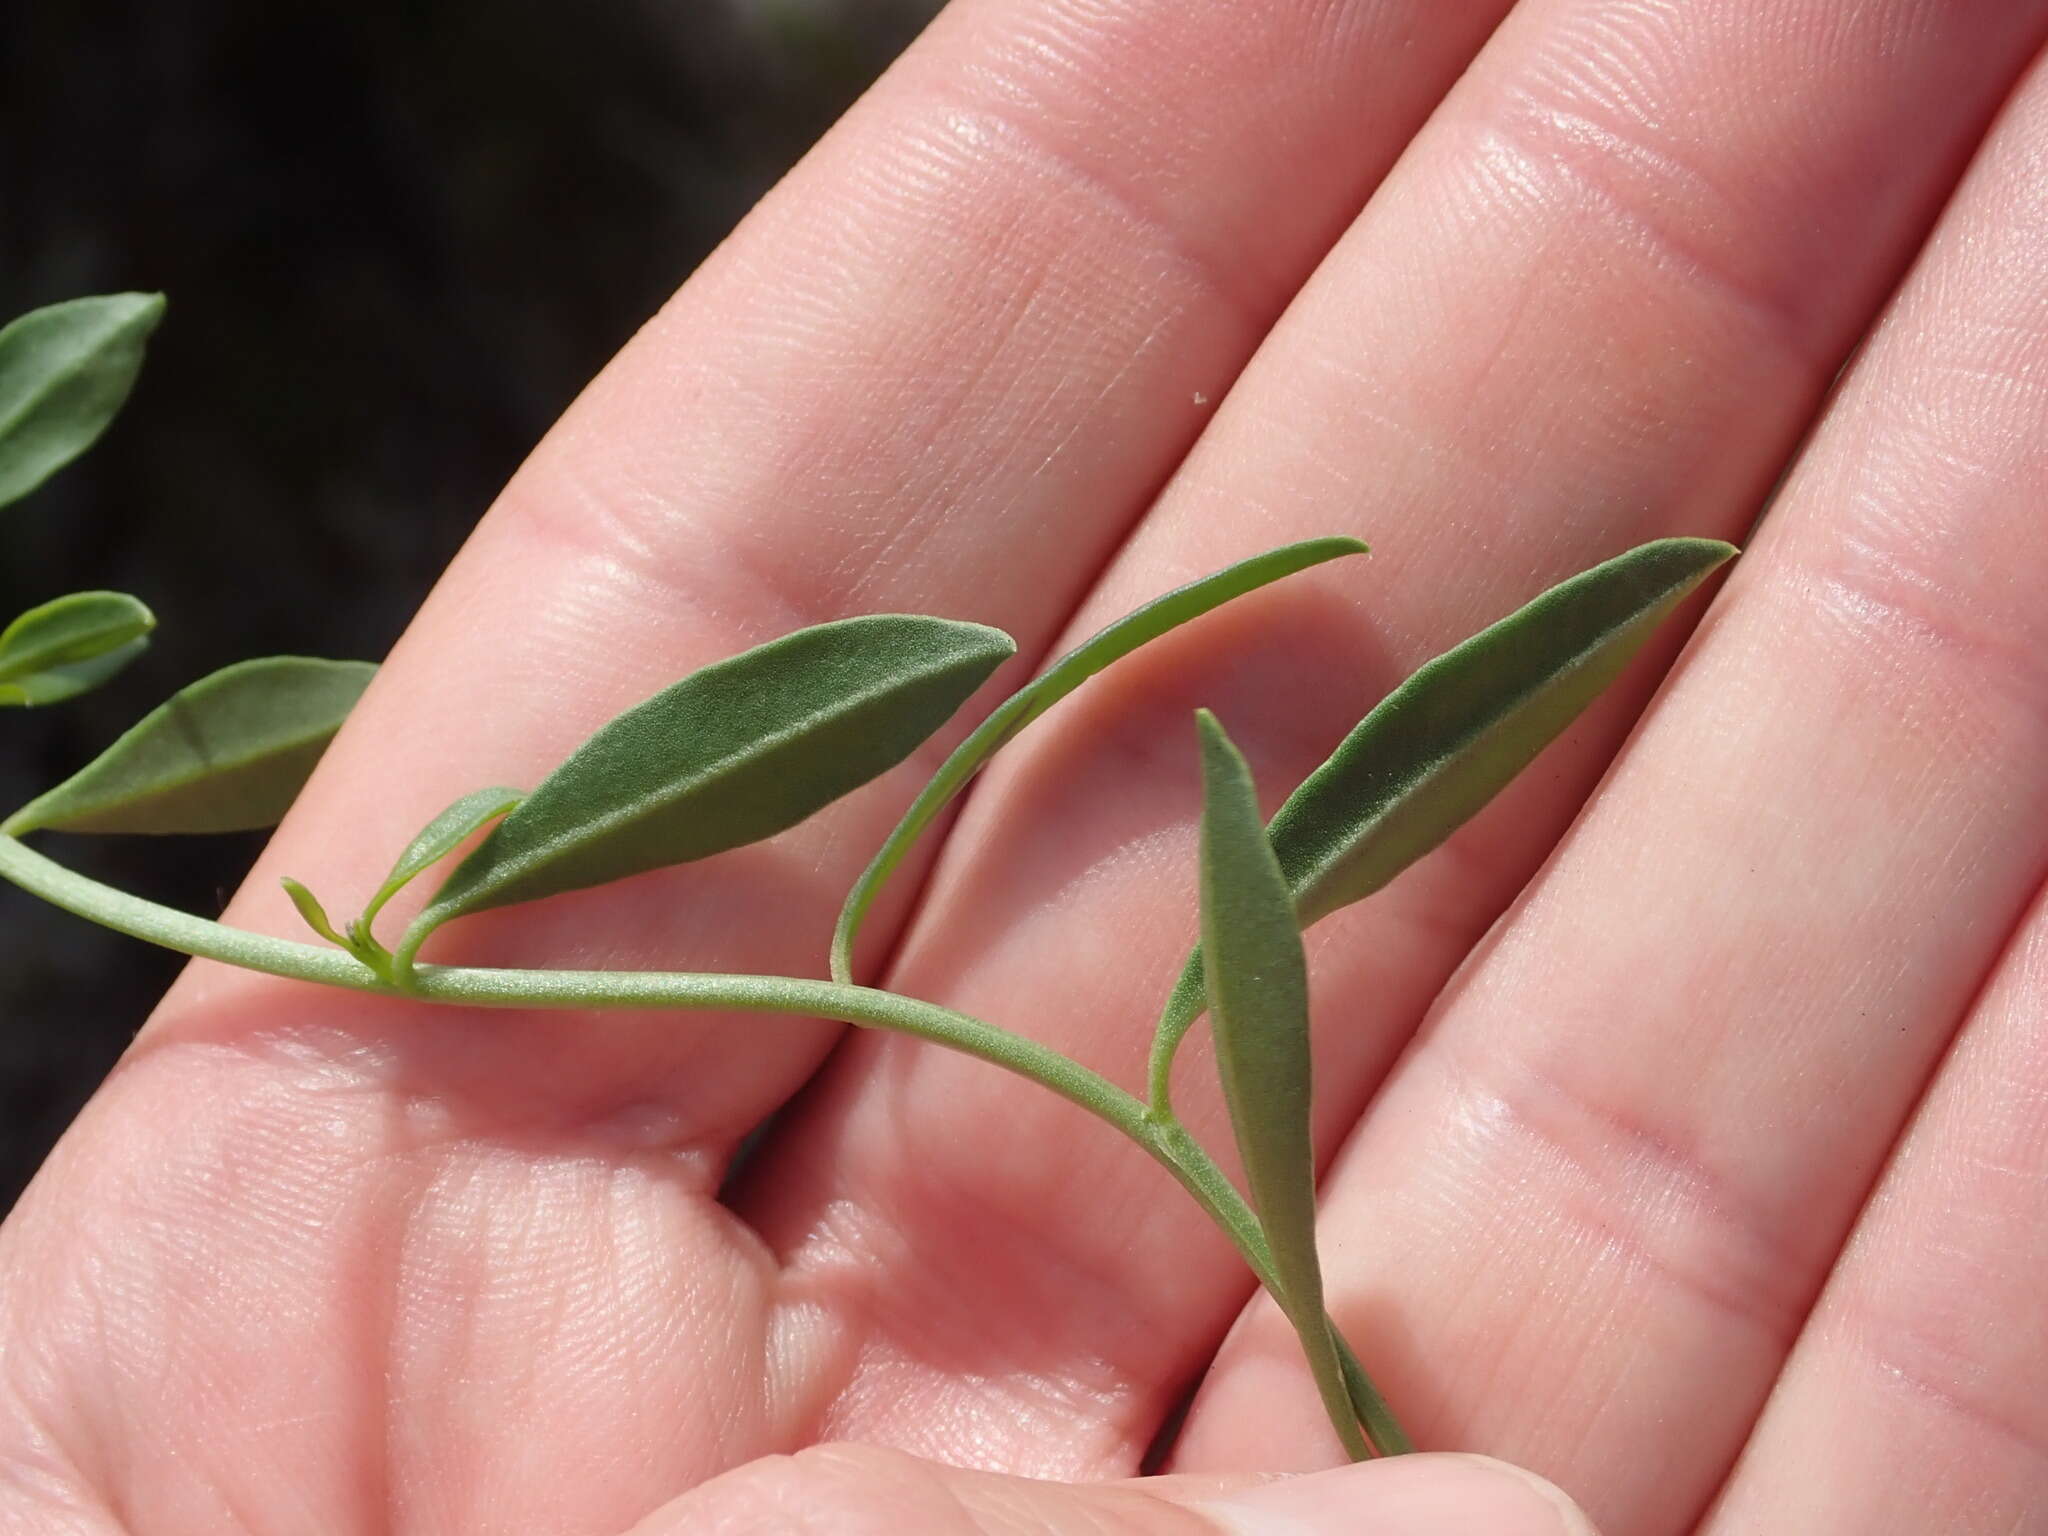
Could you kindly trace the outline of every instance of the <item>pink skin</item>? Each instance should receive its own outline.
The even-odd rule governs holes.
[[[1660,532],[1740,537],[1817,413],[1813,445],[1662,691],[1658,680],[1704,603],[1499,805],[1384,896],[1314,933],[1332,1304],[1424,1443],[1504,1454],[1558,1481],[1614,1536],[1766,1530],[2008,1532],[2048,1495],[2038,1277],[2048,1259],[2048,1119],[2041,1048],[2048,913],[2025,914],[2048,869],[2048,536],[2048,79],[2027,74],[2048,7],[2011,0],[1526,1],[1488,38],[1503,4],[1400,0],[962,0],[612,365],[536,452],[445,578],[229,916],[296,935],[280,872],[350,911],[425,817],[476,784],[532,782],[599,721],[691,667],[800,624],[870,610],[938,611],[1011,628],[1030,661],[1170,585],[1287,538],[1356,531],[1379,549],[1219,615],[1060,708],[976,789],[910,911],[918,869],[871,923],[870,965],[892,985],[1022,1029],[1135,1086],[1152,1015],[1192,931],[1195,703],[1217,709],[1274,799],[1411,666],[1570,571]],[[688,1489],[764,1456],[846,1438],[1000,1472],[1122,1478],[1214,1356],[1173,1465],[1197,1475],[1303,1469],[1335,1456],[1293,1347],[1227,1247],[1143,1155],[1039,1090],[938,1050],[798,1020],[490,1014],[397,1006],[194,966],[0,1232],[0,1531],[680,1531]],[[837,900],[933,761],[929,754],[773,846],[451,928],[438,954],[476,962],[817,972]],[[1176,1078],[1183,1115],[1213,1147],[1226,1137],[1198,1036]],[[715,1198],[738,1137],[796,1098],[726,1205]]]

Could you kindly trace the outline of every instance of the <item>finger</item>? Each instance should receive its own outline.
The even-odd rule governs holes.
[[[1367,1463],[1288,1481],[1231,1484],[1212,1480],[1154,1479],[1119,1484],[1071,1485],[959,1469],[877,1448],[835,1444],[748,1464],[711,1481],[636,1526],[628,1536],[676,1536],[703,1532],[878,1533],[909,1530],[932,1536],[1284,1536],[1592,1536],[1592,1527],[1557,1489],[1510,1466],[1474,1457],[1428,1456]]]
[[[2030,1530],[2048,1505],[2048,1412],[2044,1412],[2048,1317],[2041,1305],[2041,1277],[2048,1264],[2048,1079],[2048,905],[2038,904],[2025,937],[2008,958],[1973,1016],[1832,1277],[1706,1530],[1718,1534],[1770,1528],[1877,1536],[1936,1529],[1962,1536]]]
[[[1140,1081],[1147,1026],[1192,936],[1194,774],[1188,711],[1211,704],[1247,746],[1270,804],[1403,672],[1573,569],[1656,532],[1738,532],[2039,31],[2038,10],[1811,3],[1666,12],[1616,0],[1553,0],[1518,10],[1282,324],[1082,622],[1256,543],[1356,526],[1382,551],[1359,575],[1311,576],[1077,700],[992,774],[955,835],[895,984],[1036,1035],[1128,1085]],[[836,1331],[848,1385],[827,1420],[836,1432],[1089,1474],[1129,1466],[1243,1293],[1244,1270],[1147,1161],[980,1065],[868,1038],[851,1043],[741,1208],[812,1277],[804,1295]],[[1464,836],[1375,904],[1318,929],[1320,1136],[1332,1147],[1445,978],[1541,856],[1625,727],[1634,698],[1614,701]],[[1048,1467],[1029,1436],[1004,1434],[1048,1405],[1100,1426]],[[1197,1055],[1182,1073],[1181,1110],[1212,1146],[1229,1136]],[[1294,1448],[1328,1445],[1290,1420]]]
[[[1384,1369],[1424,1440],[1511,1455],[1578,1489],[1606,1527],[1642,1533],[1688,1530],[1736,1455],[1811,1301],[1923,1086],[2048,867],[2048,807],[2038,769],[2048,751],[2048,616],[2039,488],[2048,469],[2048,304],[2037,281],[2048,238],[2040,165],[2048,140],[2048,78],[2036,69],[1948,212],[1920,267],[1876,333],[1678,678],[1551,866],[1455,987],[1368,1117],[1324,1191],[1336,1310]],[[1265,1366],[1277,1331],[1258,1324],[1227,1352],[1183,1446],[1189,1469],[1234,1465],[1286,1434]]]
[[[294,872],[346,911],[431,813],[481,783],[531,784],[601,721],[693,667],[810,621],[887,608],[972,616],[1016,632],[1027,656],[1041,647],[1197,431],[1268,323],[1489,27],[1495,4],[1439,8],[1408,0],[1187,8],[1154,0],[982,0],[956,7],[632,343],[534,454],[436,592],[254,879],[234,918],[299,931],[274,878]],[[902,775],[777,845],[699,872],[483,919],[447,935],[442,958],[815,971],[834,903],[908,790]],[[653,1032],[497,1023],[534,1113],[609,1114],[623,1077],[708,1143],[731,1140],[802,1079],[833,1032],[819,1027],[747,1031],[662,1020]],[[220,992],[186,990],[163,1029],[221,1031]],[[278,1007],[275,984],[237,978],[238,1020]],[[469,1027],[388,1013],[410,1041]],[[1403,67],[1383,67],[1398,36]]]
[[[1835,1269],[1707,1530],[1719,1534],[1771,1526],[1808,1532],[1888,1533],[1937,1529],[1960,1536],[2028,1529],[2048,1504],[2048,1312],[2040,1305],[2048,1243],[2048,901],[2039,900],[1969,1020]],[[2042,367],[2048,364],[2048,312],[2035,277],[2048,253],[2048,201],[2040,192],[2040,168],[2048,151],[2048,93],[2037,83],[1978,200],[2006,217],[2001,227],[1953,250],[1944,273],[1954,295],[1995,294],[1966,302],[1976,315],[1926,315],[1918,330],[1974,317],[1977,348],[1935,344],[1970,387],[1940,419],[1950,424],[1994,394],[2033,399],[2034,420],[2007,419],[2022,461],[2009,493],[2028,504],[2034,542],[2040,541],[2038,490],[2048,459],[2041,428]],[[2022,659],[2029,632],[2002,633],[1993,607],[1966,621],[2012,664],[2032,671],[2031,707],[2043,705],[2038,660]],[[2006,786],[2037,850],[2047,821],[2036,759]],[[2040,579],[2038,557],[2010,578]]]

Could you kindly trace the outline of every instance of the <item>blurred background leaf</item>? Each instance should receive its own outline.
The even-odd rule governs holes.
[[[162,619],[151,652],[101,692],[49,711],[9,711],[0,743],[0,812],[65,777],[169,691],[226,663],[273,652],[380,657],[498,487],[584,382],[930,17],[940,0],[586,0],[574,6],[475,0],[384,7],[247,0],[131,0],[94,6],[0,5],[0,317],[80,294],[160,288],[172,304],[128,408],[98,447],[14,509],[0,577],[0,613],[12,614],[70,589],[115,587],[138,594]],[[0,1211],[4,1211],[174,974],[177,961],[0,889]],[[255,834],[193,842],[174,859],[124,840],[50,838],[50,852],[99,877],[200,913],[217,912],[261,843]]]

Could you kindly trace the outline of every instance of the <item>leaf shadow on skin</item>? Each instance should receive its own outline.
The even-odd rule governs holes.
[[[1046,736],[1025,773],[1005,778],[1001,823],[978,822],[964,863],[957,858],[923,903],[946,909],[945,945],[912,945],[907,969],[888,982],[919,996],[949,998],[981,957],[1001,947],[1022,914],[1057,911],[1092,874],[1128,857],[1186,896],[1159,943],[1156,978],[1147,965],[1132,966],[1154,935],[1136,930],[1116,936],[1126,956],[1121,971],[1138,970],[1146,993],[1130,1019],[1130,1047],[1140,1061],[1158,1005],[1195,936],[1195,830],[1201,804],[1194,711],[1210,707],[1242,742],[1258,782],[1262,809],[1269,814],[1402,675],[1389,646],[1334,585],[1309,576],[1229,605],[1136,653],[1058,705],[1032,731]],[[1018,1015],[990,1021],[1031,1033],[1031,999],[1019,998]]]
[[[989,1073],[1004,1104],[1042,1098],[1060,1118],[1061,1135],[1031,1139],[1028,1158],[1011,1157],[992,1144],[941,1151],[917,1131],[930,1085],[920,1042],[888,1038],[862,1054],[861,1071],[819,1073],[792,1107],[793,1141],[734,1181],[733,1204],[761,1217],[759,1234],[782,1266],[781,1298],[818,1350],[821,1364],[805,1438],[861,1438],[952,1463],[1033,1476],[1092,1479],[1135,1475],[1161,1419],[1186,1384],[1186,1335],[1155,1320],[1157,1296],[1136,1296],[1120,1280],[1115,1247],[1142,1239],[1142,1214],[1181,1197],[1169,1177],[1111,1130],[1031,1084],[1000,1078],[995,1067],[970,1062],[963,1070]],[[1128,1155],[1147,1170],[1119,1204],[1090,1199],[1086,1221],[1075,1221],[1072,1190],[1097,1180],[1103,1159]],[[1229,1243],[1204,1222],[1188,1239],[1210,1250],[1201,1266],[1232,1262]],[[798,1189],[778,1200],[762,1184],[795,1166]]]

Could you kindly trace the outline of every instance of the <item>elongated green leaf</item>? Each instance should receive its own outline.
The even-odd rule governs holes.
[[[1261,819],[1250,770],[1214,717],[1199,713],[1204,787],[1200,875],[1202,939],[1207,957],[1206,984],[1221,1080],[1252,1201],[1267,1239],[1279,1301],[1297,1328],[1324,1403],[1355,1458],[1367,1454],[1326,1315],[1315,1238],[1315,1179],[1310,1117],[1312,1079],[1306,966],[1292,896]]]
[[[0,506],[21,498],[89,447],[121,409],[141,366],[145,342],[162,317],[165,303],[161,295],[132,293],[82,298],[32,311],[0,329]]]
[[[1560,583],[1514,614],[1424,665],[1375,707],[1281,807],[1268,830],[1304,927],[1375,892],[1478,812],[1615,679],[1671,610],[1736,551],[1726,543],[1700,539],[1668,539],[1649,543]],[[1200,953],[1190,958],[1168,1001],[1155,1041],[1151,1077],[1155,1101],[1161,1096],[1172,1054],[1203,1006]]]
[[[458,915],[607,882],[738,847],[783,831],[908,757],[1015,649],[1008,636],[984,626],[921,616],[875,615],[811,627],[698,671],[604,726],[538,787],[456,869],[406,935],[399,954],[407,962],[431,929]]]
[[[1167,593],[1108,626],[1062,656],[999,706],[949,757],[919,795],[849,893],[839,917],[833,941],[831,965],[835,979],[852,980],[853,954],[860,927],[881,889],[918,838],[1004,743],[1086,680],[1147,643],[1229,601],[1296,572],[1338,557],[1366,552],[1368,546],[1350,537],[1333,536],[1300,542],[1263,553]]]
[[[0,705],[45,705],[81,694],[112,677],[144,650],[156,620],[147,607],[134,597],[104,590],[68,594],[22,613],[0,633]]]
[[[489,822],[512,811],[524,798],[523,791],[502,787],[490,787],[465,794],[436,816],[401,854],[390,873],[351,928],[359,937],[367,938],[378,912],[411,880],[455,851],[467,838]]]
[[[1735,550],[1725,542],[1670,538],[1640,547],[1556,586],[1513,615],[1424,666],[1386,698],[1286,803],[1276,816],[1271,834],[1306,923],[1366,897],[1446,838],[1497,794],[1617,677],[1668,613]]]
[[[368,663],[277,656],[234,664],[186,687],[124,734],[98,759],[0,824],[0,832],[15,835],[44,828],[79,832],[174,833],[222,832],[267,827],[280,820],[376,669]]]

